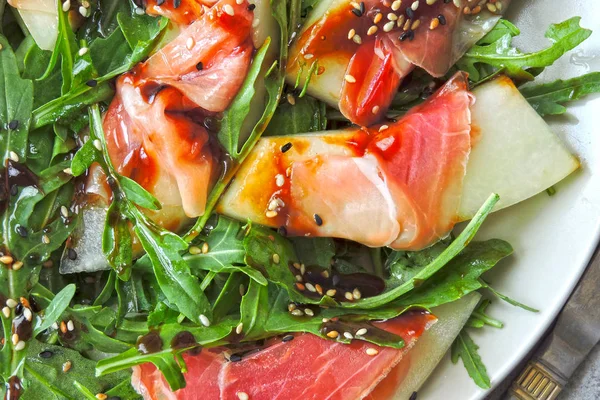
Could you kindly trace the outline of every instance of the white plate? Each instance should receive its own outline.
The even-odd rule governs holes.
[[[548,119],[553,129],[582,161],[582,169],[557,186],[557,192],[552,198],[544,193],[523,203],[490,216],[478,236],[479,240],[496,236],[509,241],[515,249],[515,255],[499,264],[486,278],[500,291],[542,311],[531,313],[499,301],[494,301],[488,313],[506,323],[502,330],[490,328],[470,332],[480,348],[480,354],[488,370],[493,385],[497,385],[517,366],[543,334],[555,318],[579,279],[600,237],[600,97],[596,96],[588,101],[581,101],[569,106],[567,115]],[[517,42],[524,51],[538,49],[548,45],[544,33],[549,24],[562,21],[573,16],[582,16],[582,26],[595,30],[594,34],[575,51],[567,54],[539,77],[539,82],[575,76],[592,71],[600,71],[600,3],[593,0],[528,0],[513,1],[508,18],[522,30],[521,37]],[[473,383],[462,365],[452,365],[448,357],[438,367],[419,393],[419,400],[473,400],[482,398],[487,394]]]

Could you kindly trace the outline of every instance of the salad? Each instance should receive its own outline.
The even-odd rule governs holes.
[[[492,297],[533,312],[538,311],[494,289],[484,274],[514,252],[503,238],[477,240],[476,233],[489,214],[545,191],[554,196],[554,185],[581,167],[577,157],[554,135],[542,117],[566,113],[566,103],[600,91],[600,72],[548,83],[535,83],[536,76],[591,35],[576,16],[549,26],[547,47],[526,54],[512,44],[520,29],[503,17],[511,0],[0,0],[0,148],[2,152],[0,282],[0,377],[4,399],[374,399],[417,399],[419,389],[448,350],[481,389],[492,385],[470,330],[502,328],[503,323],[488,313]]]

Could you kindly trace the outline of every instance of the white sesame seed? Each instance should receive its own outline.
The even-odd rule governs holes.
[[[199,247],[195,246],[191,246],[188,250],[191,255],[196,255],[201,254],[201,249]]]
[[[62,8],[63,12],[68,12],[71,6],[71,1],[69,0],[67,0],[62,3]]]
[[[276,253],[272,255],[272,259],[275,264],[279,264],[280,260],[280,258],[279,254]]]
[[[384,16],[380,13],[377,13],[374,18],[373,20],[375,24],[379,23],[383,17]]]
[[[420,25],[420,20],[415,20],[412,24],[410,28],[412,30],[416,30]]]
[[[6,255],[0,257],[0,262],[7,265],[12,264],[14,260],[13,261],[13,257]]]
[[[186,40],[186,47],[188,50],[192,50],[195,45],[195,41],[194,38],[190,37]]]
[[[389,126],[387,125],[382,125],[381,127],[380,125],[379,132],[381,132],[389,128]]]
[[[17,153],[13,151],[10,151],[9,153],[9,157],[12,161],[16,162],[19,162],[19,157]]]
[[[314,56],[315,55],[308,53],[310,54],[305,54],[303,57],[308,60],[313,58]]]
[[[86,7],[80,6],[78,10],[80,14],[84,17],[87,17],[88,9],[84,8]],[[137,10],[136,8],[136,12],[137,14]]]
[[[312,309],[308,308],[307,307],[304,311],[306,315],[311,316],[311,317],[314,316],[314,313]]]
[[[350,29],[348,32],[347,38],[350,40],[354,37],[356,33],[355,29]]]
[[[293,106],[296,102],[295,97],[290,93],[289,92],[286,96],[286,98],[289,104]]]
[[[494,4],[490,3],[487,3],[486,5],[489,11],[493,13],[497,12],[497,8]]]
[[[373,348],[367,348],[366,353],[367,355],[374,356],[378,354],[380,352],[377,349]]]
[[[353,297],[351,292],[346,292],[345,295],[344,295],[347,300],[353,300]]]
[[[58,323],[56,322],[55,322],[51,325],[52,329],[57,330],[59,329]]]
[[[329,278],[330,274],[329,275],[329,271],[325,270],[321,272],[321,276],[323,276],[325,278]]]
[[[235,15],[234,14],[234,10],[232,6],[228,4],[225,4],[222,8],[223,11],[227,14],[231,16]]]
[[[383,30],[385,32],[389,32],[395,27],[395,23],[394,21],[390,21],[384,25]]]
[[[143,15],[145,14],[145,10],[143,8],[139,7],[138,7],[135,9],[135,13],[138,15]]]
[[[78,54],[79,56],[83,56],[88,53],[89,49],[86,47],[81,47],[83,48],[79,49]]]
[[[2,312],[5,318],[9,318],[11,313],[10,308],[5,306],[5,307],[2,308]]]
[[[67,330],[69,331],[73,331],[75,329],[74,324],[72,320],[69,320],[67,323]]]
[[[376,25],[372,25],[368,30],[367,33],[368,36],[374,35],[377,32],[378,28]]]
[[[306,283],[305,285],[306,289],[307,289],[311,292],[316,292],[316,289],[313,284],[309,283]]]
[[[44,234],[42,237],[42,242],[45,244],[49,244],[50,242],[50,238],[46,235]]]
[[[352,39],[355,43],[360,44],[362,43],[362,41],[361,37],[357,34],[355,34]]]
[[[326,295],[331,297],[336,296],[334,295],[338,292],[334,289],[330,289],[326,291]]]
[[[301,275],[295,275],[295,277],[298,282],[302,282],[303,279]]]
[[[3,48],[3,46],[1,43],[0,46],[0,52]]]
[[[270,210],[266,212],[265,215],[268,218],[273,218],[277,216],[279,212]]]
[[[90,6],[90,5],[89,1],[85,0],[84,0],[80,3],[84,6],[82,7],[89,8]]]
[[[281,174],[277,174],[275,177],[276,186],[281,187],[284,185],[285,181],[285,177]]]
[[[322,322],[325,323],[329,322],[329,319],[328,318],[324,318],[323,317]]]
[[[436,3],[438,1],[436,0],[426,0],[426,4],[428,5],[432,5]]]
[[[377,114],[379,112],[380,108],[380,107],[376,105],[376,107],[375,105],[372,109],[372,113],[374,114]]]
[[[353,339],[353,335],[349,332],[344,332],[344,334],[343,334],[346,339]]]
[[[202,245],[201,250],[202,254],[207,254],[209,250],[209,244],[206,242],[205,241]]]
[[[305,264],[301,264],[300,269],[302,275],[304,275],[306,271],[306,267]]]
[[[241,5],[242,4],[244,0],[236,0],[236,4]]]
[[[239,287],[239,292],[241,296],[244,296],[245,294],[245,288],[244,284],[240,284]]]
[[[24,308],[23,313],[27,321],[31,321],[33,317],[32,311],[28,308]]]
[[[63,171],[65,174],[72,175],[73,173],[72,174],[72,169],[70,168],[65,168]]]
[[[27,344],[23,341],[19,341],[15,346],[14,348],[16,351],[20,351],[24,349],[26,345]]]
[[[272,199],[269,203],[267,208],[271,211],[276,210],[276,209],[278,206],[278,201],[277,203],[276,199]]]
[[[462,7],[461,0],[453,0],[453,4],[458,8],[461,8]]]
[[[353,8],[358,9],[360,9],[360,5],[356,2],[355,1],[351,1],[350,4]]]
[[[401,27],[403,25],[405,20],[405,16],[404,15],[400,15],[397,20],[396,22],[398,27]]]
[[[14,309],[17,305],[18,304],[16,300],[10,298],[6,300],[6,306],[7,306],[12,309],[13,307]]]
[[[496,7],[498,11],[501,11],[503,6],[502,2],[498,1],[495,4]]]
[[[420,2],[419,4],[419,0],[414,1],[411,5],[411,9],[414,11],[416,11],[418,9]]]
[[[346,74],[344,78],[347,81],[345,82],[351,83],[355,83],[356,81],[355,77],[351,75],[347,74]]]
[[[387,17],[390,21],[396,21],[398,18],[399,17],[395,14],[393,13],[389,13],[388,12]]]
[[[355,288],[352,293],[353,298],[356,300],[357,300],[361,299],[361,295],[362,297],[360,290],[357,288]]]
[[[365,328],[361,328],[356,332],[356,336],[362,336],[366,334],[367,333],[367,329]]]
[[[71,369],[72,363],[70,360],[67,360],[64,364],[63,362],[62,369],[64,373],[65,373],[69,371]]]
[[[254,28],[259,27],[257,26],[261,23],[260,22],[258,18],[254,18],[253,22],[252,23],[252,27]],[[295,35],[295,32],[294,33]]]
[[[391,8],[393,11],[397,11],[400,8],[401,4],[401,0],[396,0],[392,3]]]
[[[11,337],[12,344],[15,345],[19,342],[19,335],[16,333],[14,333]]]
[[[209,319],[203,314],[202,313],[199,317],[200,321],[203,325],[207,327],[211,324]]]
[[[12,264],[12,268],[15,272],[16,271],[20,270],[23,266],[23,262],[19,261],[16,262]]]
[[[240,322],[236,327],[236,334],[238,334],[238,335],[242,333],[243,329],[243,322]]]
[[[249,395],[247,393],[243,392],[238,392],[236,393],[239,400],[249,400]]]
[[[302,310],[298,309],[295,309],[291,311],[291,314],[295,316],[303,316],[304,314]]]

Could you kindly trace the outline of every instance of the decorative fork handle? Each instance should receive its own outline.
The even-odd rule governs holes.
[[[527,365],[519,376],[513,382],[509,392],[511,399],[526,400],[552,400],[556,399],[567,381],[557,373],[553,371],[538,360],[531,360]]]

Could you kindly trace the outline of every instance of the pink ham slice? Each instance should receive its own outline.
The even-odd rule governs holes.
[[[218,162],[220,154],[215,139],[207,130],[205,121],[226,109],[239,90],[246,76],[254,49],[251,40],[252,12],[247,1],[221,0],[205,12],[170,43],[132,71],[120,77],[117,83],[117,93],[105,117],[104,126],[110,156],[119,173],[135,180],[154,195],[163,205],[164,211],[150,213],[153,219],[165,227],[176,228],[189,217],[197,217],[204,213],[208,191],[219,173]],[[101,193],[101,174],[91,173],[87,191]],[[183,8],[191,7],[192,2]]]
[[[361,399],[370,394],[394,367],[403,363],[404,358],[421,334],[437,320],[433,315],[417,312],[411,312],[378,325],[382,328],[401,336],[407,345],[401,349],[383,348],[355,339],[349,346],[309,334],[298,335],[290,342],[279,342],[238,362],[226,362],[223,356],[205,350],[198,356],[184,356],[188,370],[185,388],[172,393],[154,366],[148,363],[134,368],[133,385],[147,400],[177,399],[238,400],[238,393],[245,393],[253,400],[334,400]],[[397,387],[402,377],[397,374],[402,368],[397,367],[392,378]],[[374,355],[367,354],[366,349],[374,349],[379,352]],[[411,362],[408,357],[405,368],[409,368]],[[377,400],[386,400],[380,396]]]
[[[412,11],[413,1],[403,1],[396,10],[392,10],[392,0],[364,0],[364,12],[360,17],[352,12],[354,7],[348,2],[334,0],[330,9],[312,25],[302,32],[292,47],[290,60],[288,64],[288,74],[293,77],[298,71],[299,66],[307,64],[306,60],[317,59],[325,68],[345,68],[344,79],[340,82],[339,109],[351,121],[362,126],[369,126],[382,119],[402,81],[416,67],[422,68],[435,77],[443,77],[465,52],[492,28],[502,12],[508,7],[510,0],[501,0],[502,6],[493,13],[480,7],[471,15],[465,14],[463,7],[476,8],[476,4],[466,4],[458,8],[453,2],[438,1],[431,5],[421,0],[416,11]],[[374,26],[373,21],[380,12],[383,16],[374,33],[368,33]],[[391,13],[397,17],[396,24],[388,26],[391,21],[386,16]],[[354,32],[360,39],[349,37]],[[405,22],[412,16],[411,22]],[[433,29],[431,24],[437,21]]]
[[[372,247],[390,246],[397,249],[416,250],[424,248],[448,234],[456,222],[463,180],[471,147],[470,128],[470,108],[472,98],[467,89],[466,75],[458,74],[427,101],[396,122],[369,130],[348,130],[341,133],[325,133],[263,138],[242,166],[228,190],[223,196],[217,208],[219,212],[241,220],[248,220],[273,227],[285,227],[289,235],[335,237],[357,241]],[[287,143],[292,146],[285,153],[281,149]]]

